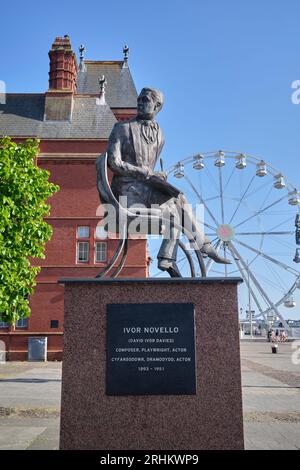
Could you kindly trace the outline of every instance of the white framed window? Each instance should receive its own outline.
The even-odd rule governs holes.
[[[98,225],[95,230],[95,237],[96,239],[100,239],[107,238],[108,235],[106,230],[104,226]]]
[[[19,318],[16,323],[16,328],[28,328],[28,318]]]
[[[88,262],[89,260],[89,242],[77,242],[77,262],[80,263]]]
[[[0,320],[0,328],[8,328],[9,326],[9,324],[1,320],[1,317]]]
[[[106,262],[107,260],[107,243],[105,242],[96,242],[95,247],[95,262],[97,263]]]
[[[90,234],[90,227],[88,226],[78,226],[77,229],[77,238],[89,238]]]

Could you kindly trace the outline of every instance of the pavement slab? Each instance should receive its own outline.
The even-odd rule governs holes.
[[[296,450],[300,449],[300,362],[293,360],[293,354],[295,350],[291,343],[279,344],[278,353],[272,355],[270,342],[263,341],[241,341],[241,352],[245,448],[249,450],[277,450],[286,449]],[[38,363],[18,362],[9,362],[0,365],[0,449],[21,450],[55,450],[59,448],[59,424],[61,385],[61,362]]]

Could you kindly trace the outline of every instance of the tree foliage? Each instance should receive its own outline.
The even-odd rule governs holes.
[[[44,217],[50,214],[50,206],[45,202],[60,188],[48,181],[49,172],[37,166],[36,159],[39,150],[38,141],[28,140],[23,144],[16,144],[6,137],[0,140],[0,319],[13,324],[18,318],[29,316],[30,312],[28,297],[33,291],[36,276],[41,268],[37,266],[32,266],[32,258],[45,258],[44,254],[45,244],[52,237],[52,227],[44,221]]]

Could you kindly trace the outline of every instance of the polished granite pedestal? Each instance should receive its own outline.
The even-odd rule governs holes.
[[[131,450],[135,449],[158,450],[244,449],[237,291],[240,278],[123,279],[103,280],[93,279],[63,279],[59,282],[65,286],[65,309],[60,448],[65,449]],[[179,341],[187,340],[188,347],[173,348],[172,343],[161,352],[148,349],[159,361],[157,371],[163,374],[167,371],[171,373],[168,386],[162,386],[152,362],[148,362],[149,352],[145,352],[145,344],[131,344],[137,339],[141,341],[172,338],[184,327],[175,325],[178,317],[189,325]],[[114,364],[120,356],[129,357],[145,356],[142,363],[136,365],[136,376],[128,375],[130,384],[126,383],[126,363]],[[178,378],[174,368],[170,371],[163,362],[162,356],[173,357],[172,361],[178,361],[179,350],[181,360],[190,361],[186,368],[178,363]],[[139,373],[152,373],[155,381],[143,387]],[[116,347],[119,335],[126,335],[124,343],[121,348]],[[113,377],[113,388],[107,383]],[[182,387],[186,374],[187,387]],[[162,312],[160,326],[158,312]],[[189,319],[185,318],[185,311],[189,313]],[[122,347],[130,340],[127,348]],[[120,385],[118,381],[118,369],[120,377]]]

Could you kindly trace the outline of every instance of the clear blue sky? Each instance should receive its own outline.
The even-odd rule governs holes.
[[[82,42],[87,48],[86,58],[94,60],[118,60],[123,58],[122,50],[124,43],[130,46],[129,65],[138,90],[147,85],[161,89],[165,95],[165,106],[158,118],[165,134],[166,142],[163,154],[167,166],[196,152],[224,148],[257,154],[283,172],[296,187],[300,188],[300,105],[291,104],[292,82],[300,79],[300,0],[251,0],[246,1],[236,0],[152,0],[145,2],[135,0],[102,2],[98,0],[47,2],[29,1],[2,2],[0,36],[1,42],[0,79],[6,82],[8,92],[43,92],[47,90],[49,65],[48,52],[55,37],[69,34],[74,49],[78,54],[78,47]]]
[[[138,90],[146,84],[164,90],[166,100],[165,109],[161,112],[160,119],[166,137],[165,158],[177,160],[196,151],[218,148],[235,148],[262,155],[288,175],[298,180],[300,132],[300,107],[291,103],[291,82],[300,78],[299,20],[300,14],[300,3],[296,0],[277,1],[267,0],[242,1],[238,0],[216,0],[212,2],[200,0],[152,0],[148,2],[115,0],[110,2],[80,1],[41,2],[29,1],[1,2],[1,41],[0,79],[6,81],[8,92],[43,92],[47,89],[48,69],[48,51],[55,36],[69,34],[75,51],[81,42],[86,45],[88,59],[122,59],[122,47],[126,42],[130,47],[130,66]]]
[[[219,148],[237,149],[261,155],[293,179],[297,186],[299,178],[300,107],[291,103],[291,82],[300,78],[299,20],[300,4],[297,0],[276,1],[268,0],[216,0],[212,2],[200,0],[154,0],[143,2],[135,0],[103,2],[90,0],[80,1],[41,2],[28,0],[1,3],[1,41],[0,80],[6,81],[8,92],[43,92],[47,89],[48,69],[48,51],[56,35],[69,34],[75,51],[81,42],[87,46],[87,59],[122,59],[122,48],[125,43],[130,46],[130,66],[138,91],[144,84],[164,90],[166,100],[165,107],[159,118],[166,137],[165,158],[170,161],[176,161],[194,152]]]

